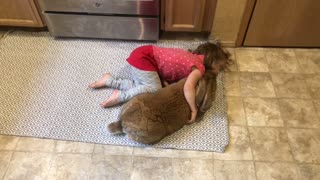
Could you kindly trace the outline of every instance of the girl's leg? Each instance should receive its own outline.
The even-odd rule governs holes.
[[[99,104],[103,107],[108,107],[116,105],[120,103],[126,102],[128,101],[136,95],[148,92],[155,92],[161,88],[162,88],[161,82],[158,73],[154,71],[143,71],[136,68],[132,67],[132,74],[134,78],[134,80],[123,79],[119,78],[115,78],[111,76],[107,79],[106,83],[107,87],[111,87],[117,89],[124,90],[129,89],[126,91],[122,91],[114,90],[110,97],[106,100]]]
[[[104,74],[102,78],[99,80],[94,82],[89,85],[89,88],[98,89],[98,88],[102,88],[106,87],[106,82],[109,78],[110,77],[111,77],[110,73],[105,73],[107,74]]]
[[[134,80],[127,79],[116,77],[114,77],[110,76],[105,82],[106,87],[110,87],[114,89],[125,90],[131,89],[132,88],[136,86],[135,82],[134,81]]]
[[[109,98],[101,103],[102,108],[103,107],[109,107],[120,103],[129,101],[130,99],[139,94],[145,93],[148,92],[154,92],[162,88],[161,82],[157,72],[151,71],[144,71],[134,68],[133,69],[133,75],[134,77],[133,84],[121,81],[121,82],[118,83],[121,84],[121,88],[124,89],[130,89],[126,91],[121,91],[115,90]],[[109,86],[108,82],[107,85]]]
[[[103,75],[103,77],[99,80],[94,82],[89,85],[89,88],[97,89],[106,87],[110,87],[114,89],[125,90],[127,90],[131,88],[135,87],[135,84],[133,80],[121,78],[116,77],[112,77],[109,72]]]
[[[134,81],[135,87],[129,89],[129,90],[120,92],[120,101],[123,102],[129,101],[132,98],[137,95],[148,92],[155,92],[161,88],[162,88],[162,86],[161,81],[157,72],[153,71],[144,71],[137,69],[133,67],[132,73],[133,71]]]
[[[121,103],[120,100],[119,96],[121,95],[119,95],[120,91],[118,90],[114,90],[109,98],[101,103],[100,102],[100,106],[104,107],[108,107],[116,105],[120,103]]]

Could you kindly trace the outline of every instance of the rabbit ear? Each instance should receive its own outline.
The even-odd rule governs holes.
[[[213,100],[214,102],[215,97],[216,81],[216,79],[214,78],[209,78],[211,79],[206,79],[206,90],[205,94],[203,98],[203,102],[202,100],[201,105],[199,108],[199,109],[201,112],[205,112],[211,107]]]
[[[195,98],[197,107],[200,107],[201,105],[206,92],[206,82],[204,78],[201,78],[198,82],[196,89],[196,94]]]

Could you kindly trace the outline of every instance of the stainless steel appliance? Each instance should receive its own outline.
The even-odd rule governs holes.
[[[51,35],[61,37],[75,37],[98,38],[125,39],[132,40],[158,40],[159,36],[160,0],[39,0],[40,7],[45,18]]]

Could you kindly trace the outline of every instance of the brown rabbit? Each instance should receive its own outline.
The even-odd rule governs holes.
[[[128,138],[144,144],[152,144],[157,142],[166,136],[175,132],[184,126],[190,118],[191,112],[188,104],[184,96],[183,88],[186,78],[159,90],[157,93],[145,93],[135,97],[125,104],[120,113],[118,121],[112,123],[108,125],[108,131],[113,134],[120,134],[124,133],[127,134]],[[203,78],[199,82],[196,91],[196,103],[199,109],[197,119],[198,121],[204,113],[210,108],[215,97],[216,85],[216,76],[211,73],[206,73]]]

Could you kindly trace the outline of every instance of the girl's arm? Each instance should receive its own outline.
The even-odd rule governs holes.
[[[196,69],[194,69],[188,76],[184,86],[184,95],[188,103],[191,110],[191,119],[187,121],[189,122],[187,123],[191,123],[195,121],[198,109],[196,105],[195,99],[196,91],[196,87],[197,83],[202,77],[200,70]]]

